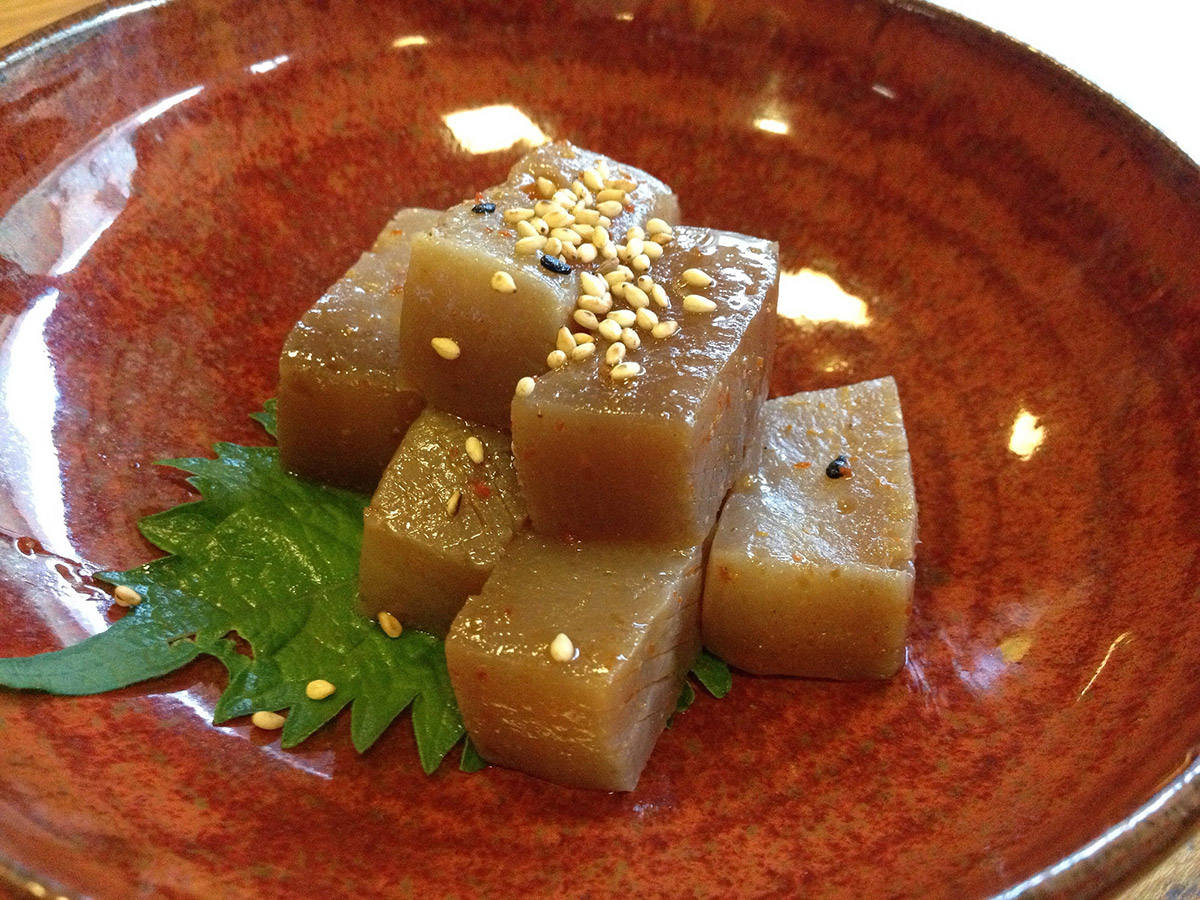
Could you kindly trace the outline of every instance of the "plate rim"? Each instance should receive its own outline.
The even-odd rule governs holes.
[[[986,900],[1048,900],[1052,897],[1071,896],[1085,900],[1106,891],[1118,891],[1159,864],[1191,837],[1200,833],[1200,754],[1194,753],[1159,789],[1130,814],[1110,826],[1078,849]],[[1131,107],[1083,75],[1039,49],[992,26],[924,0],[871,0],[876,6],[923,19],[940,34],[983,51],[1001,54],[1035,68],[1036,74],[1056,79],[1093,104],[1093,109],[1126,125],[1126,137],[1152,155],[1147,166],[1171,178],[1175,190],[1187,191],[1189,180],[1196,204],[1200,207],[1200,160],[1193,160],[1180,146]],[[130,15],[152,14],[153,10],[189,2],[185,0],[100,0],[32,31],[0,48],[0,84],[20,75],[14,69],[69,50],[96,37],[104,26]],[[0,890],[10,888],[42,900],[69,900],[73,895],[50,876],[17,864],[0,846]],[[632,0],[638,6],[648,0]]]

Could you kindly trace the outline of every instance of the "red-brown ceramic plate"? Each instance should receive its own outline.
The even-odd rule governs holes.
[[[244,722],[208,724],[223,672],[212,662],[109,695],[74,700],[0,690],[0,878],[91,898],[568,897],[1088,897],[1166,846],[1197,813],[1200,712],[1197,522],[1200,505],[1200,176],[1181,154],[1135,117],[1073,76],[1002,38],[925,6],[881,0],[564,2],[146,0],[102,5],[14,48],[0,67],[0,641],[5,657],[57,648],[105,627],[107,602],[85,575],[149,559],[136,519],[190,497],[179,475],[149,465],[156,458],[206,454],[213,440],[260,441],[247,415],[273,394],[277,354],[291,322],[343,271],[397,206],[446,206],[501,176],[531,134],[565,137],[655,171],[679,191],[687,220],[777,238],[785,267],[776,394],[895,374],[904,405],[922,514],[909,665],[886,685],[738,678],[728,700],[703,698],[662,738],[636,792],[612,795],[563,789],[508,771],[420,773],[409,728],[397,727],[362,758],[351,749],[344,717],[291,753]]]

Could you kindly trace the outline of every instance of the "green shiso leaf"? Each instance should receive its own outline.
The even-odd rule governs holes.
[[[171,672],[204,653],[218,658],[228,670],[229,682],[214,710],[214,724],[261,710],[287,711],[280,742],[285,749],[296,746],[349,706],[352,743],[362,753],[409,707],[421,766],[431,774],[465,733],[450,683],[442,640],[412,629],[393,640],[354,610],[365,496],[316,484],[283,471],[275,448],[218,443],[215,458],[170,459],[161,463],[187,472],[201,499],[144,518],[138,525],[145,536],[169,555],[128,571],[100,573],[102,580],[135,589],[144,599],[112,627],[73,646],[27,658],[0,659],[0,686],[70,695],[102,693]],[[692,673],[717,698],[729,691],[730,672],[722,661],[702,652]],[[306,684],[319,677],[338,688],[330,697],[315,702],[305,695]],[[487,765],[469,741],[464,743],[459,768],[473,772]],[[274,435],[274,400],[253,417]],[[680,699],[679,712],[695,697],[689,684]],[[253,655],[238,652],[235,635],[248,642]]]
[[[725,697],[732,688],[732,675],[727,663],[705,650],[701,650],[691,669],[691,673],[702,686],[714,697],[719,699]]]
[[[229,671],[229,683],[214,711],[216,724],[260,710],[288,711],[280,742],[286,748],[298,744],[349,705],[352,740],[358,751],[366,751],[399,714],[411,705],[422,767],[431,773],[464,733],[446,670],[442,642],[413,629],[392,640],[354,608],[365,496],[319,485],[283,472],[275,448],[216,444],[216,459],[175,459],[162,463],[185,471],[202,498],[141,520],[142,533],[170,555],[129,571],[101,573],[102,580],[135,589],[145,599],[109,629],[68,648],[23,659],[0,659],[0,685],[72,695],[104,692],[170,672],[203,653],[219,658]],[[308,680],[323,678],[338,686],[333,696],[314,702],[304,694]],[[273,432],[274,403],[255,417]],[[234,634],[248,642],[253,656],[237,652]]]

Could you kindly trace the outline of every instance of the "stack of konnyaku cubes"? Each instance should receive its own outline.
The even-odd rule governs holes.
[[[540,147],[515,165],[506,181],[444,212],[403,210],[370,250],[297,325],[283,350],[278,411],[282,461],[299,474],[375,493],[366,514],[359,591],[362,613],[445,636],[448,667],[467,731],[483,758],[563,784],[611,790],[634,788],[702,644],[747,672],[838,678],[885,678],[901,667],[913,579],[915,504],[899,401],[892,379],[767,401],[779,280],[777,247],[764,239],[679,224],[678,202],[668,186],[642,171],[560,141]]]

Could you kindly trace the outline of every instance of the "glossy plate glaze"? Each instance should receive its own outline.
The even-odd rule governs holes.
[[[396,727],[362,759],[351,751],[345,717],[293,753],[242,721],[216,729],[207,722],[223,676],[214,663],[103,697],[68,699],[0,691],[0,881],[108,900],[120,898],[537,897],[1087,897],[1143,863],[1197,816],[1200,721],[1197,514],[1200,504],[1200,176],[1181,154],[1125,110],[1039,56],[930,7],[870,0],[510,4],[494,2],[150,0],[102,6],[15,48],[0,68],[0,602],[0,656],[58,648],[106,626],[108,601],[87,573],[150,558],[136,519],[190,497],[179,475],[149,465],[155,458],[204,454],[214,440],[259,440],[247,415],[274,392],[276,356],[291,322],[345,269],[399,205],[445,206],[500,178],[526,138],[566,137],[654,171],[678,189],[688,221],[777,238],[786,268],[775,394],[895,374],[904,404],[922,513],[916,605],[908,667],[886,685],[738,678],[729,700],[702,699],[662,738],[636,793],[613,795],[561,789],[508,771],[420,773],[408,726]]]

